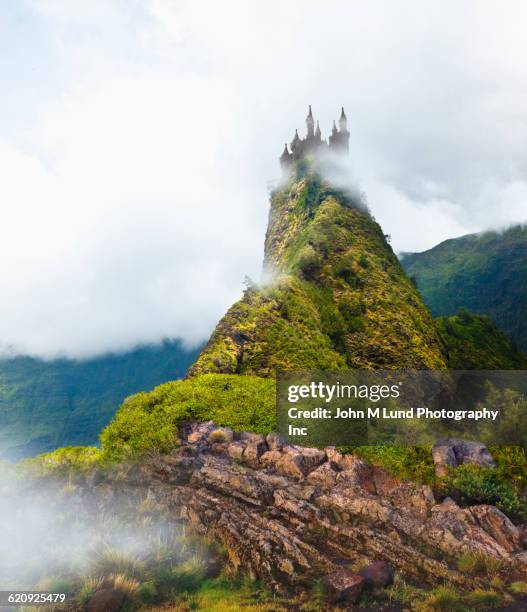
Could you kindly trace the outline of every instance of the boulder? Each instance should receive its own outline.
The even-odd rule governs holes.
[[[436,442],[432,450],[432,455],[435,466],[436,475],[440,477],[445,476],[448,472],[449,468],[465,464],[476,465],[483,467],[495,467],[496,464],[486,446],[482,442],[457,439],[441,439]]]
[[[231,459],[238,461],[242,460],[243,453],[245,449],[245,444],[240,441],[234,441],[229,444],[227,448],[227,452]]]
[[[112,588],[103,588],[94,593],[87,603],[86,608],[87,612],[118,612],[124,604],[125,596],[123,592]]]
[[[270,432],[266,437],[266,441],[268,446],[270,450],[282,450],[283,446],[287,444],[286,440],[281,437],[280,435],[275,432]]]
[[[261,456],[268,450],[265,440],[262,435],[262,438],[257,438],[248,441],[245,447],[243,454],[243,460],[249,464],[252,465],[258,464]]]
[[[355,603],[363,590],[365,583],[365,579],[357,574],[346,568],[340,568],[326,576],[324,582],[326,586],[329,600],[335,603],[340,602],[351,603]]]
[[[203,441],[207,441],[211,433],[216,429],[216,425],[213,421],[209,421],[204,423],[192,423],[190,427],[190,431],[187,436],[187,442],[190,444],[194,444]]]
[[[478,505],[470,508],[471,513],[483,530],[489,534],[497,542],[509,553],[515,552],[521,549],[522,545],[522,538],[521,533],[517,527],[513,524],[507,516],[496,507],[488,505]]]
[[[376,561],[361,569],[358,573],[359,576],[363,577],[367,585],[375,587],[385,587],[390,585],[393,583],[394,573],[393,569],[386,561]]]
[[[284,446],[283,451],[275,450],[267,451],[261,457],[260,461],[265,467],[270,467],[282,475],[292,477],[298,479],[303,479],[313,470],[326,460],[325,452],[318,449],[293,446]]]

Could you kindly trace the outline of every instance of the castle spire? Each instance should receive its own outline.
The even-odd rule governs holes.
[[[280,164],[283,170],[289,167],[291,163],[293,157],[291,153],[289,153],[288,146],[286,142],[284,148],[282,155],[280,157]]]
[[[332,135],[336,135],[338,131],[337,130],[336,123],[334,119],[333,124],[332,131]]]
[[[339,128],[341,132],[346,132],[347,130],[347,118],[344,109],[342,106],[341,113],[339,120]]]
[[[316,122],[315,139],[320,142],[321,140],[321,132],[319,124],[319,121]]]
[[[314,135],[314,121],[311,106],[310,104],[308,114],[306,119],[307,131],[307,137],[308,139],[313,137]]]

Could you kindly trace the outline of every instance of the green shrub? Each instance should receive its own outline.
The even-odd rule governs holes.
[[[113,548],[105,544],[97,550],[96,549],[91,565],[92,573],[105,577],[120,575],[130,578],[139,579],[144,577],[146,573],[145,567],[139,558],[125,551]]]
[[[523,495],[519,494],[512,483],[506,480],[500,480],[500,476],[494,468],[483,468],[471,465],[463,465],[452,470],[445,480],[443,485],[451,496],[460,498],[463,503],[472,504],[490,504],[496,506],[511,518],[521,520],[527,520],[527,500]]]
[[[427,598],[426,600],[416,605],[415,609],[421,612],[433,612],[437,611],[444,612],[466,612],[467,608],[463,602],[462,598],[459,593],[449,586],[441,586],[434,589]]]
[[[79,592],[77,597],[81,604],[85,604],[104,584],[104,577],[98,576],[93,577],[89,577],[85,578]]]
[[[197,377],[163,384],[149,393],[140,393],[127,399],[118,411],[114,419],[101,434],[102,457],[111,460],[121,460],[151,451],[168,452],[173,449],[177,441],[179,423],[188,420],[214,420],[219,426],[229,426],[236,430],[249,430],[261,433],[267,433],[275,428],[275,380],[251,376],[208,374]]]
[[[194,557],[173,568],[172,572],[174,577],[175,586],[179,592],[186,592],[190,593],[197,590],[205,579],[206,573],[205,565],[201,559],[197,557]]]
[[[495,607],[500,604],[501,600],[501,596],[497,592],[492,590],[477,589],[467,595],[467,602],[472,606],[476,607],[476,609],[480,609],[482,607]]]
[[[138,590],[138,595],[141,600],[146,603],[150,603],[154,602],[158,594],[158,592],[154,581],[150,580],[150,581],[143,582],[140,586]]]
[[[527,595],[527,582],[519,581],[510,584],[510,591],[515,594],[520,595]]]

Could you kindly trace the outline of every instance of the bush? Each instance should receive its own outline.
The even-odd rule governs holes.
[[[145,575],[145,568],[143,563],[135,556],[125,551],[119,550],[106,545],[96,551],[92,564],[92,570],[94,574],[105,577],[121,575],[130,578],[143,578]]]
[[[510,591],[515,594],[520,595],[527,595],[527,582],[519,581],[510,584]]]
[[[103,587],[104,583],[104,578],[100,576],[90,577],[85,578],[77,597],[80,603],[84,604],[99,590]]]
[[[448,494],[466,504],[490,504],[496,506],[511,518],[523,521],[527,520],[527,499],[518,493],[511,481],[501,480],[496,470],[492,468],[483,468],[471,465],[462,465],[455,469],[446,477],[443,485]]]
[[[495,607],[500,604],[501,600],[501,596],[497,592],[492,590],[476,589],[467,596],[467,602],[472,606],[476,607],[476,609],[480,609],[482,607]]]
[[[425,601],[417,605],[416,609],[420,612],[430,612],[434,611],[449,612],[466,612],[466,608],[459,593],[456,592],[453,588],[446,586],[440,586],[433,590]]]
[[[265,434],[275,428],[275,380],[251,376],[207,374],[197,377],[163,384],[149,393],[140,393],[127,399],[118,411],[114,419],[101,434],[102,455],[106,460],[117,461],[151,452],[170,452],[177,443],[179,422],[191,420],[213,420],[221,426],[229,426],[236,430],[249,430]]]

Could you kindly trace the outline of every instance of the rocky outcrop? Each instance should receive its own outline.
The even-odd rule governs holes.
[[[464,464],[475,465],[483,467],[495,467],[496,463],[485,445],[481,442],[458,439],[443,439],[437,441],[433,447],[432,452],[436,475],[441,477],[447,475],[449,468],[457,467]]]
[[[468,553],[498,560],[505,570],[527,575],[527,547],[522,531],[495,507],[484,505],[462,508],[448,498],[439,504],[429,486],[399,481],[379,468],[369,466],[356,456],[340,454],[334,447],[321,450],[288,445],[274,435],[265,438],[259,434],[234,433],[232,441],[215,442],[211,433],[217,429],[212,422],[204,426],[192,425],[181,428],[181,446],[169,455],[163,455],[129,468],[126,474],[105,476],[96,486],[86,487],[86,508],[95,501],[98,508],[104,507],[105,496],[121,495],[157,514],[162,513],[222,542],[233,565],[263,580],[278,592],[288,592],[307,587],[314,578],[326,576],[327,587],[335,600],[352,601],[363,587],[391,583],[394,571],[421,585],[434,585],[448,582],[461,588],[483,586],[481,579],[458,572],[456,563],[458,556]]]

